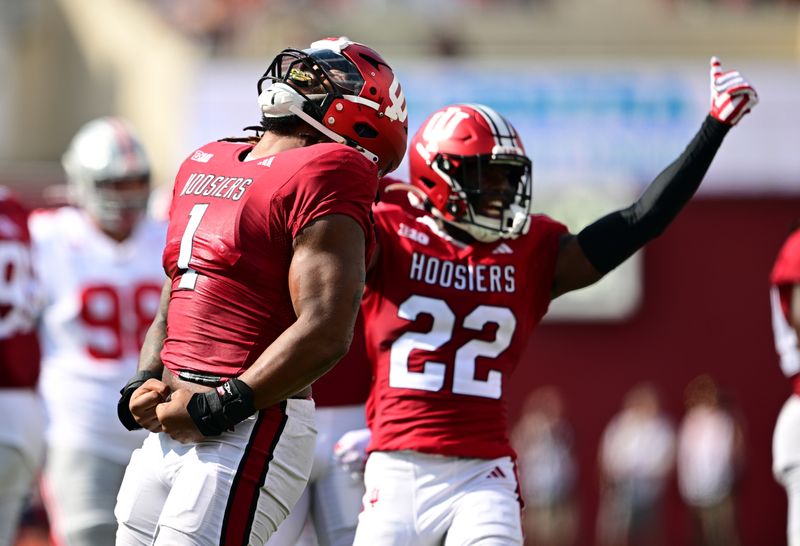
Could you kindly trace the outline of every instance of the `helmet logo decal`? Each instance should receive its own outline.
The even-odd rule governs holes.
[[[406,101],[398,79],[396,76],[395,76],[389,88],[389,100],[391,101],[391,105],[386,107],[385,114],[386,116],[394,120],[401,122],[405,122],[408,114]]]
[[[418,142],[416,146],[416,150],[424,159],[429,164],[433,157],[438,152],[439,142],[451,138],[457,127],[463,120],[468,118],[469,114],[456,107],[450,107],[445,110],[437,112],[432,116],[430,120],[423,129],[422,140],[426,143]]]

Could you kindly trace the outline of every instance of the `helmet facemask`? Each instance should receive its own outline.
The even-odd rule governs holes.
[[[150,164],[142,144],[126,121],[112,117],[102,117],[89,122],[77,132],[61,160],[67,176],[69,196],[73,203],[85,210],[97,225],[110,236],[123,239],[130,234],[147,209],[150,193]]]
[[[79,201],[81,205],[90,215],[102,230],[109,233],[130,233],[146,212],[150,195],[150,187],[149,174],[116,179],[96,180],[87,180],[86,184],[92,186],[79,196]]]
[[[514,238],[527,231],[531,206],[532,188],[531,161],[524,155],[506,154],[475,156],[459,156],[448,154],[438,154],[431,163],[431,169],[448,182],[451,189],[444,211],[433,210],[438,217],[464,231],[477,240],[483,242],[490,242],[506,238]]]
[[[288,48],[279,53],[258,82],[259,101],[265,117],[280,117],[296,114],[287,107],[301,101],[303,111],[309,111],[314,119],[321,123],[323,115],[335,99],[347,96],[357,96],[364,84],[364,80],[349,60],[343,56],[329,49],[314,49],[300,50]],[[265,82],[270,83],[262,91]],[[305,103],[312,105],[310,109]]]

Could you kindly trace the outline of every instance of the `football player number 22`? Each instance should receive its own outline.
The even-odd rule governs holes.
[[[197,280],[197,272],[188,266],[192,256],[193,238],[209,205],[207,204],[195,204],[189,214],[189,221],[182,236],[177,264],[178,268],[184,271],[179,282],[178,288],[194,290]]]
[[[456,316],[444,300],[415,295],[402,302],[398,309],[398,317],[408,320],[415,320],[421,313],[433,316],[433,323],[430,332],[406,332],[393,343],[390,358],[390,387],[414,389],[437,392],[444,387],[446,363],[426,361],[421,372],[408,370],[408,359],[413,350],[435,351],[450,340],[456,323]],[[480,305],[464,318],[462,326],[467,329],[481,331],[487,323],[498,324],[495,339],[491,341],[472,339],[460,347],[455,353],[452,392],[456,394],[477,396],[496,399],[500,398],[502,389],[502,375],[500,371],[490,370],[485,380],[475,378],[477,357],[495,358],[509,347],[516,324],[516,319],[509,308],[485,305]]]

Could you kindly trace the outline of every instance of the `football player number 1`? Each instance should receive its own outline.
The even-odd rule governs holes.
[[[193,238],[209,205],[207,204],[195,204],[189,214],[189,220],[181,239],[179,254],[177,265],[179,269],[184,271],[179,282],[178,289],[194,290],[197,280],[197,272],[188,266],[192,257]]]
[[[408,365],[409,356],[413,350],[435,351],[451,339],[456,322],[456,316],[445,301],[428,297],[413,295],[398,307],[398,317],[408,320],[415,320],[421,313],[433,316],[433,323],[429,332],[406,332],[393,343],[390,358],[390,387],[414,389],[437,392],[444,387],[446,363],[426,361],[422,371],[410,371]],[[500,398],[502,390],[502,373],[496,370],[490,370],[486,380],[475,379],[477,357],[495,358],[509,347],[517,322],[510,309],[496,306],[480,305],[464,318],[462,326],[467,329],[481,331],[487,323],[498,324],[495,339],[491,341],[475,339],[469,341],[456,350],[453,368],[453,379],[452,392],[456,394],[469,395],[496,399]]]

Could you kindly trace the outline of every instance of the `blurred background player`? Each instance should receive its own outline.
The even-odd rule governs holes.
[[[47,454],[42,484],[43,496],[54,536],[60,545],[79,546],[114,544],[116,525],[113,509],[121,480],[132,451],[142,443],[144,432],[129,434],[115,417],[119,390],[135,371],[138,353],[147,328],[157,310],[163,275],[160,258],[165,238],[165,224],[148,219],[146,212],[150,190],[150,165],[143,146],[128,123],[115,117],[102,117],[86,123],[74,136],[62,160],[68,181],[68,192],[75,205],[34,212],[30,221],[36,267],[42,284],[44,307],[40,327],[43,353],[40,389],[47,411]]]
[[[687,386],[685,398],[686,412],[679,426],[677,439],[676,470],[680,495],[687,506],[692,520],[693,544],[700,546],[735,546],[740,544],[736,513],[736,489],[743,470],[745,451],[743,427],[733,407],[731,396],[726,393],[709,374],[703,374],[693,379]]]
[[[0,546],[12,544],[25,503],[29,498],[35,477],[39,469],[44,451],[43,432],[44,422],[41,402],[35,391],[40,369],[40,350],[35,328],[38,300],[32,266],[30,237],[28,227],[28,211],[11,193],[8,188],[0,186],[0,269],[3,273],[0,277],[0,413],[3,417],[3,423],[0,427]]]
[[[597,526],[598,544],[602,546],[648,546],[665,545],[662,511],[662,503],[668,481],[674,468],[675,446],[675,432],[673,423],[663,410],[657,390],[650,383],[643,383],[634,386],[626,393],[621,410],[610,420],[602,435],[598,456],[601,492]]]
[[[773,434],[773,473],[780,484],[785,488],[788,499],[788,512],[787,533],[789,546],[800,546],[800,346],[797,341],[800,337],[800,229],[795,229],[786,240],[779,252],[772,269],[770,295],[773,329],[776,349],[780,359],[780,368],[791,384],[793,392],[785,402],[778,417]]]
[[[565,417],[563,396],[557,387],[550,385],[534,389],[525,400],[521,416],[512,432],[511,439],[512,446],[518,454],[520,485],[525,504],[522,523],[526,541],[537,546],[571,546],[576,542],[578,527],[578,509],[575,488],[577,477],[577,463],[574,452],[574,435],[572,427]]]
[[[137,374],[126,384],[119,402],[120,417],[131,429],[138,425],[152,432],[132,457],[117,501],[118,544],[264,544],[300,498],[310,476],[316,435],[310,385],[333,366],[348,351],[362,293],[365,267],[375,247],[370,208],[376,197],[378,177],[397,168],[406,150],[407,110],[400,83],[390,66],[371,48],[343,37],[319,40],[306,49],[285,48],[274,59],[258,83],[262,118],[257,137],[210,142],[185,159],[176,176],[163,264],[167,275],[158,314],[148,331]]]
[[[665,229],[695,192],[729,129],[757,103],[755,91],[738,72],[723,72],[717,58],[711,59],[711,108],[698,133],[681,156],[656,177],[633,206],[598,219],[575,236],[546,216],[531,214],[531,163],[513,126],[495,110],[481,105],[454,105],[440,109],[425,121],[410,143],[411,189],[424,206],[418,211],[379,202],[374,209],[379,248],[368,275],[363,303],[367,349],[375,378],[366,410],[372,435],[365,472],[365,495],[354,544],[358,546],[437,544],[445,538],[452,543],[487,540],[510,544],[522,544],[519,491],[514,452],[509,442],[504,389],[527,344],[528,336],[547,311],[551,298],[596,282]]]

